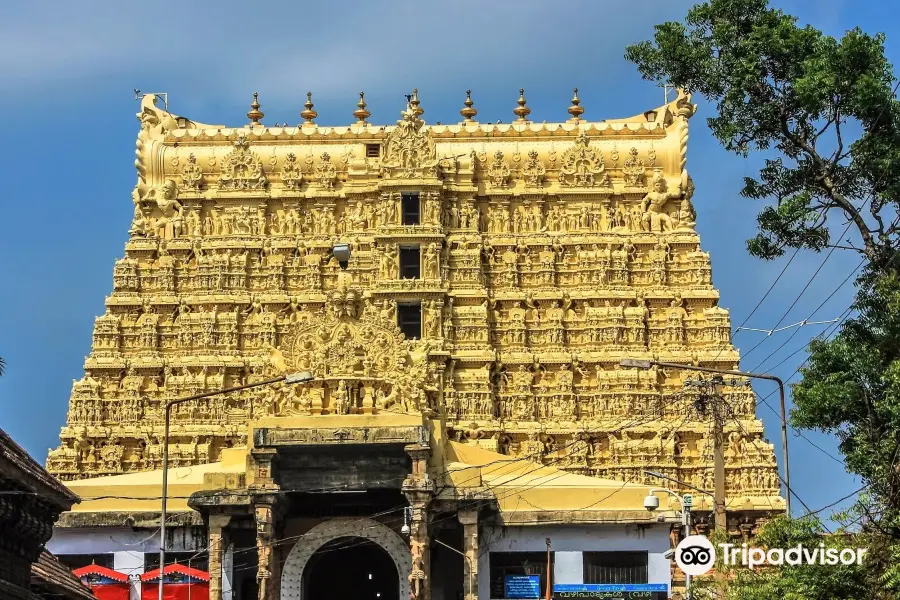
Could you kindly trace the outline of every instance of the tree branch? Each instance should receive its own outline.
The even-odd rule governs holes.
[[[877,247],[871,231],[860,213],[843,195],[836,190],[830,174],[831,168],[823,158],[802,138],[790,130],[787,118],[783,113],[781,121],[782,132],[790,142],[805,153],[815,164],[819,171],[818,179],[828,195],[836,205],[846,213],[856,226],[864,243],[865,253],[872,261],[877,255]]]

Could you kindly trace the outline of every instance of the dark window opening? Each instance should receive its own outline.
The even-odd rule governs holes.
[[[491,552],[490,557],[490,598],[499,599],[507,598],[506,587],[508,577],[522,578],[526,576],[538,577],[537,595],[532,597],[543,598],[547,587],[547,552],[515,552],[501,553]],[[552,584],[553,554],[551,551],[551,579],[550,584]],[[523,592],[523,587],[520,583],[517,587],[519,592]],[[516,595],[521,597],[526,595],[521,593]]]
[[[114,569],[114,554],[109,553],[107,554],[93,554],[55,555],[60,562],[73,570],[94,564],[104,567]]]
[[[400,279],[418,279],[421,277],[420,258],[420,247],[401,247],[399,251]]]
[[[166,565],[177,563],[204,571],[208,569],[208,556],[205,551],[195,552],[167,552],[165,554]],[[146,572],[159,568],[159,553],[146,553],[144,556],[144,568]]]
[[[380,144],[366,144],[366,154],[365,154],[367,158],[376,158],[380,156]]]
[[[398,304],[397,309],[397,318],[399,327],[407,339],[421,339],[421,334],[422,318],[421,303],[410,303]]]
[[[420,198],[419,193],[415,193],[401,193],[401,200],[402,225],[420,225]]]
[[[584,583],[597,584],[637,584],[648,583],[648,552],[583,552],[584,574]]]

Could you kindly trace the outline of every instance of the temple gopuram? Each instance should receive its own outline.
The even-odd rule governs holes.
[[[417,91],[411,94],[395,125],[373,125],[362,93],[351,126],[321,127],[309,95],[298,126],[266,125],[256,96],[244,126],[207,125],[170,113],[153,94],[142,97],[135,162],[134,215],[124,256],[116,262],[105,314],[97,317],[84,377],[74,383],[60,446],[49,454],[47,467],[85,500],[64,518],[50,548],[57,554],[111,554],[149,571],[159,544],[143,539],[158,527],[165,405],[171,400],[270,379],[286,372],[311,371],[313,381],[294,385],[280,383],[175,405],[168,445],[172,556],[201,556],[210,572],[210,597],[266,600],[366,594],[366,584],[387,576],[381,599],[527,598],[508,586],[529,581],[558,584],[679,584],[664,554],[673,544],[679,505],[666,496],[658,513],[647,512],[641,502],[654,486],[693,494],[696,530],[712,528],[711,498],[646,474],[647,469],[703,490],[713,490],[712,418],[699,410],[696,372],[622,367],[625,358],[731,369],[739,366],[727,310],[719,307],[708,255],[700,247],[687,162],[688,124],[696,109],[687,95],[628,119],[587,121],[576,91],[564,123],[536,123],[521,91],[511,123],[481,124],[469,93],[458,124],[426,124]],[[728,529],[733,535],[750,535],[762,520],[784,510],[773,447],[764,439],[752,389],[745,380],[726,380],[718,388],[730,411],[724,427]],[[124,528],[132,546],[108,548],[104,531]],[[357,564],[371,565],[339,579],[322,575]],[[351,249],[345,262],[333,250],[341,244]]]

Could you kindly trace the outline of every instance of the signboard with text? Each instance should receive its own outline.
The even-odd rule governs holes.
[[[541,590],[540,575],[513,575],[505,577],[505,598],[510,599],[536,599],[542,597]]]
[[[668,600],[668,584],[555,584],[553,588],[553,600]]]

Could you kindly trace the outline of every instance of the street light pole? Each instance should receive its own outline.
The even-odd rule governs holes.
[[[785,471],[784,482],[786,490],[786,516],[791,517],[791,495],[789,461],[787,429],[786,409],[784,383],[779,377],[770,374],[746,372],[734,370],[727,370],[650,360],[632,359],[625,359],[620,362],[620,366],[648,369],[652,366],[696,371],[768,380],[776,382],[779,388],[782,437],[782,445]]]
[[[469,569],[469,594],[467,594],[466,600],[472,600],[474,593],[477,597],[477,591],[474,584],[474,576],[475,570],[470,557],[463,552],[443,542],[436,538],[434,538],[434,542],[446,548],[463,557],[464,560],[468,563]]]
[[[173,406],[209,397],[284,382],[290,384],[304,383],[313,380],[313,375],[309,372],[299,372],[280,376],[257,382],[194,395],[187,397],[175,399],[166,402],[165,409],[163,445],[162,480],[161,507],[159,549],[159,575],[158,600],[163,600],[165,555],[165,539],[167,515],[168,456],[171,412]]]
[[[693,503],[691,496],[687,495],[682,496],[671,490],[664,488],[651,488],[648,498],[653,496],[658,492],[663,492],[674,496],[680,501],[682,508],[682,517],[683,535],[685,538],[691,535],[691,508]],[[709,495],[709,493],[679,480],[665,476],[661,474],[650,471],[643,471],[647,474],[656,477],[673,481],[687,487],[694,489],[704,494]],[[691,592],[692,576],[685,573],[685,583],[687,599],[691,600],[692,596]],[[648,504],[645,500],[645,506],[652,510],[658,504],[658,500],[655,504]]]

